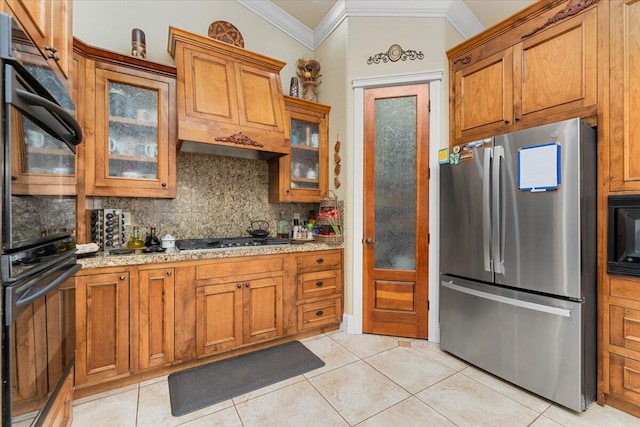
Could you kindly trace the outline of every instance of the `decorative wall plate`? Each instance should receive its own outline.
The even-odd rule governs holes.
[[[398,61],[401,57],[403,53],[403,50],[400,45],[396,44],[394,44],[389,47],[387,54],[389,58],[392,62]]]
[[[239,47],[244,48],[244,40],[242,35],[238,29],[232,24],[226,21],[215,21],[210,24],[208,31],[208,36],[216,40],[230,44]]]

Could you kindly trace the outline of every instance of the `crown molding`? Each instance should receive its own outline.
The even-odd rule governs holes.
[[[240,4],[276,27],[309,49],[314,50],[348,17],[355,17],[444,18],[466,39],[482,31],[484,27],[461,0],[386,0],[372,1],[350,0],[339,0],[336,4],[319,23],[315,30],[309,28],[268,0],[263,1],[235,0]]]
[[[312,30],[289,14],[270,1],[235,0],[241,5],[248,9],[263,19],[308,48],[314,50],[316,46],[314,43],[314,35]]]

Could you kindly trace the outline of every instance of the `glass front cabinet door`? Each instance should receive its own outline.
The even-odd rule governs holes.
[[[270,201],[311,202],[319,202],[323,193],[328,189],[328,118],[330,107],[325,105],[285,96],[285,105],[290,128],[290,135],[291,151],[290,155],[281,157],[270,162]]]
[[[88,195],[147,197],[175,197],[175,125],[169,113],[170,100],[175,103],[175,80],[151,74],[147,75],[131,70],[120,72],[110,69],[103,69],[96,66],[95,75],[96,92],[95,101],[95,155],[88,154],[88,161],[94,160],[95,164],[87,170]]]

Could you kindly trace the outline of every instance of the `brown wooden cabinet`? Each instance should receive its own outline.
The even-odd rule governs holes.
[[[129,310],[130,274],[128,268],[112,268],[93,271],[89,270],[81,270],[76,278],[76,384],[80,385],[100,382],[123,377],[130,374]]]
[[[291,154],[273,159],[269,162],[269,202],[319,202],[322,196],[328,189],[328,126],[330,107],[301,99],[285,96],[286,117],[290,128]]]
[[[138,274],[137,297],[132,299],[132,317],[137,318],[133,323],[137,329],[138,343],[138,362],[140,370],[150,369],[170,364],[174,361],[174,297],[175,269],[170,267],[164,268],[155,264],[152,269],[141,269]]]
[[[284,116],[284,103],[279,73],[286,63],[213,39],[170,27],[169,32],[169,52],[175,59],[178,83],[178,137],[180,141],[193,141],[233,148],[252,149],[274,153],[289,154],[289,147],[286,140],[287,132]]]
[[[299,337],[303,337],[337,328],[342,320],[343,285],[342,248],[309,252],[234,257],[206,260],[83,269],[76,276],[76,381],[79,397],[179,369],[184,363],[192,366],[265,347]]]
[[[194,292],[195,318],[195,353],[197,357],[213,354],[245,345],[279,337],[283,332],[283,259],[279,257],[271,257],[261,260],[240,258],[196,266],[196,280]]]
[[[83,115],[81,124],[85,130],[85,150],[78,158],[85,162],[84,183],[87,196],[151,197],[158,198],[173,198],[176,194],[176,154],[175,75],[173,69],[136,58],[132,58],[89,47],[76,40],[76,54],[84,58],[84,79],[87,90],[84,96],[80,98],[78,107],[91,112]]]
[[[602,329],[603,333],[604,350],[601,354],[602,371],[601,382],[599,389],[604,394],[606,402],[640,417],[640,386],[640,322],[640,278],[614,275],[609,275],[608,290],[603,299],[604,314],[603,318],[608,319],[608,326]]]
[[[610,93],[609,145],[610,153],[610,178],[609,183],[610,191],[640,191],[640,119],[640,65],[640,46],[637,42],[640,38],[640,28],[637,24],[640,19],[640,6],[637,2],[617,0],[610,2]]]
[[[544,123],[575,117],[588,117],[597,115],[598,91],[598,14],[607,17],[596,7],[581,9],[584,5],[567,12],[571,5],[567,2],[562,2],[555,7],[534,13],[500,33],[496,31],[483,34],[449,51],[451,83],[451,98],[450,109],[451,125],[450,144],[454,145],[476,139],[493,136]]]
[[[342,296],[343,290],[342,249],[332,251],[319,251],[297,256],[297,322],[299,331],[341,323],[342,317]]]
[[[33,41],[45,59],[56,64],[52,68],[60,78],[61,82],[70,88],[72,48],[72,0],[5,0],[11,14],[17,19]]]

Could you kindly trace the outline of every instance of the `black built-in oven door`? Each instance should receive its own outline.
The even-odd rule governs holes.
[[[33,55],[34,47],[16,22],[6,15],[0,13],[0,57],[2,61],[3,165],[2,190],[2,253],[6,254],[66,238],[75,231],[75,190],[69,195],[69,185],[64,186],[62,182],[75,182],[75,148],[82,138],[82,131],[74,116],[75,107],[68,93],[46,61],[39,54]]]
[[[3,361],[2,366],[2,395],[8,398],[3,399],[2,416],[2,425],[14,425],[19,422],[34,422],[30,425],[40,425],[51,407],[53,398],[59,391],[62,381],[73,367],[75,346],[75,288],[72,276],[81,268],[72,257],[65,262],[29,278],[4,287],[4,295],[5,299],[2,334]]]

